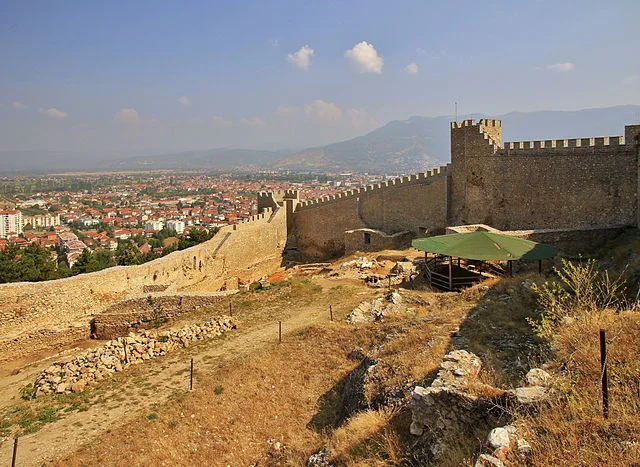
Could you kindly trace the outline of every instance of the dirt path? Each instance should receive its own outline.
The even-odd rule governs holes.
[[[314,283],[322,286],[325,291],[337,286],[353,288],[353,293],[330,294],[322,293],[309,303],[298,305],[292,302],[274,303],[241,318],[239,328],[219,338],[202,342],[164,357],[148,361],[115,376],[109,384],[88,389],[99,395],[98,401],[94,403],[84,412],[72,411],[56,422],[47,424],[38,431],[20,438],[17,465],[23,466],[40,465],[51,462],[75,450],[81,445],[93,440],[108,430],[118,429],[129,420],[141,414],[154,412],[154,408],[167,402],[171,396],[178,396],[188,390],[189,378],[188,371],[189,359],[193,357],[196,370],[195,390],[198,387],[197,374],[277,344],[278,334],[278,320],[282,321],[283,338],[320,320],[328,320],[328,304],[333,303],[334,309],[348,310],[377,292],[365,287],[354,287],[353,281],[335,279],[315,278]],[[3,403],[7,404],[21,386],[34,380],[40,369],[50,363],[41,362],[22,373],[2,381],[0,388]],[[0,448],[0,465],[10,465],[13,443],[5,442]]]

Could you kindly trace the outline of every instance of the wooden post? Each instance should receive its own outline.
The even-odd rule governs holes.
[[[12,462],[11,466],[14,467],[16,466],[16,462],[18,445],[18,438],[17,436],[14,440],[13,453],[12,458]]]
[[[513,277],[513,265],[512,260],[509,260],[508,262],[508,266],[509,276],[512,277]]]
[[[453,290],[453,286],[452,267],[452,258],[450,255],[449,260],[449,290],[451,291]]]
[[[279,321],[279,344],[283,343],[282,342],[282,323],[283,322]]]
[[[229,312],[230,316],[233,316],[232,311],[232,306],[231,299],[229,299]]]
[[[333,321],[333,318],[332,305],[330,305],[330,321]]]
[[[608,387],[607,365],[606,344],[606,333],[605,329],[600,329],[600,346],[601,366],[602,382],[601,380],[602,390],[603,417],[608,420],[609,410]]]
[[[457,265],[460,269],[461,265],[461,258],[458,258],[457,263]]]
[[[125,362],[124,362],[125,364],[128,363],[127,347],[126,338],[127,337],[123,338],[124,350],[124,354]]]
[[[542,260],[538,260],[538,273],[541,274],[542,274]]]
[[[190,383],[189,390],[192,390],[193,388],[193,374],[194,364],[194,360],[195,359],[191,358],[190,367]]]

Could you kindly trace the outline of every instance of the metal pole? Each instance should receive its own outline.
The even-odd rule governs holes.
[[[282,341],[282,323],[283,322],[279,321],[279,342],[281,345]]]
[[[16,462],[18,445],[18,439],[17,436],[14,440],[13,453],[12,458],[12,462],[11,466],[14,467],[16,466]]]
[[[193,374],[194,364],[194,360],[192,357],[190,365],[190,385],[189,389],[192,390],[193,388]]]
[[[449,290],[452,291],[453,289],[452,267],[452,258],[450,255],[449,260]]]
[[[605,419],[608,419],[609,411],[608,388],[607,362],[606,347],[606,333],[605,329],[600,329],[600,346],[601,366],[602,382],[601,380],[602,388],[602,393],[603,415]]]

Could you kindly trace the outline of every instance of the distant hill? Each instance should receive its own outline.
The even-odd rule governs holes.
[[[393,121],[365,135],[333,144],[296,151],[276,151],[222,148],[119,159],[99,153],[87,154],[59,151],[0,151],[0,174],[15,172],[37,172],[71,170],[123,170],[251,168],[286,169],[296,171],[353,171],[387,173],[406,173],[427,170],[448,162],[450,157],[449,122],[454,119],[450,116],[432,117],[415,116],[405,120]],[[495,118],[503,120],[503,141],[549,139],[623,135],[624,124],[640,123],[640,106],[630,105],[572,111],[511,112],[506,114],[490,116],[478,114],[460,116],[457,120],[487,118]]]
[[[393,121],[361,137],[321,147],[307,149],[283,158],[273,164],[274,168],[297,170],[347,170],[377,172],[407,172],[427,170],[448,162],[450,158],[450,140],[449,125],[453,117],[424,117],[414,116],[407,120]],[[623,135],[625,124],[640,123],[640,106],[629,105],[576,111],[543,111],[526,113],[514,112],[502,115],[490,116],[479,114],[460,116],[458,120],[468,119],[493,118],[502,120],[504,141],[510,141]]]

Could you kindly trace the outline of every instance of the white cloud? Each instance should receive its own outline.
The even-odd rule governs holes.
[[[115,114],[115,118],[121,122],[126,123],[130,123],[135,124],[140,123],[140,117],[136,109],[132,108],[122,108]]]
[[[567,62],[563,62],[565,63],[559,63],[547,66],[548,69],[553,71],[560,72],[567,72],[572,71],[575,67],[573,63]]]
[[[41,114],[51,118],[58,119],[63,119],[67,117],[68,115],[67,113],[59,110],[55,108],[40,108],[39,111]]]
[[[182,97],[178,98],[178,102],[185,106],[189,106],[191,105],[191,101],[189,97],[187,96],[180,96]]]
[[[365,109],[350,108],[342,109],[337,104],[318,99],[301,107],[289,106],[279,106],[276,111],[276,114],[290,124],[294,122],[298,123],[302,122],[306,122],[310,127],[315,128],[321,126],[326,127],[346,129],[369,130],[377,126],[377,122],[366,113]]]
[[[381,74],[384,63],[384,59],[380,56],[374,46],[366,41],[362,41],[354,46],[353,48],[346,51],[344,55],[351,63],[356,70],[361,73],[374,73]]]
[[[415,62],[411,62],[405,67],[405,71],[410,74],[416,74],[418,71],[418,66]]]
[[[318,99],[304,106],[304,112],[307,117],[326,122],[337,122],[342,118],[343,114],[342,110],[335,104],[326,102],[322,100]]]
[[[12,103],[12,107],[17,110],[25,110],[29,107],[28,106],[21,102],[17,101]]]
[[[287,59],[289,62],[295,65],[299,68],[306,71],[308,70],[311,63],[311,58],[314,54],[314,50],[307,45],[301,47],[297,52],[288,54]]]

